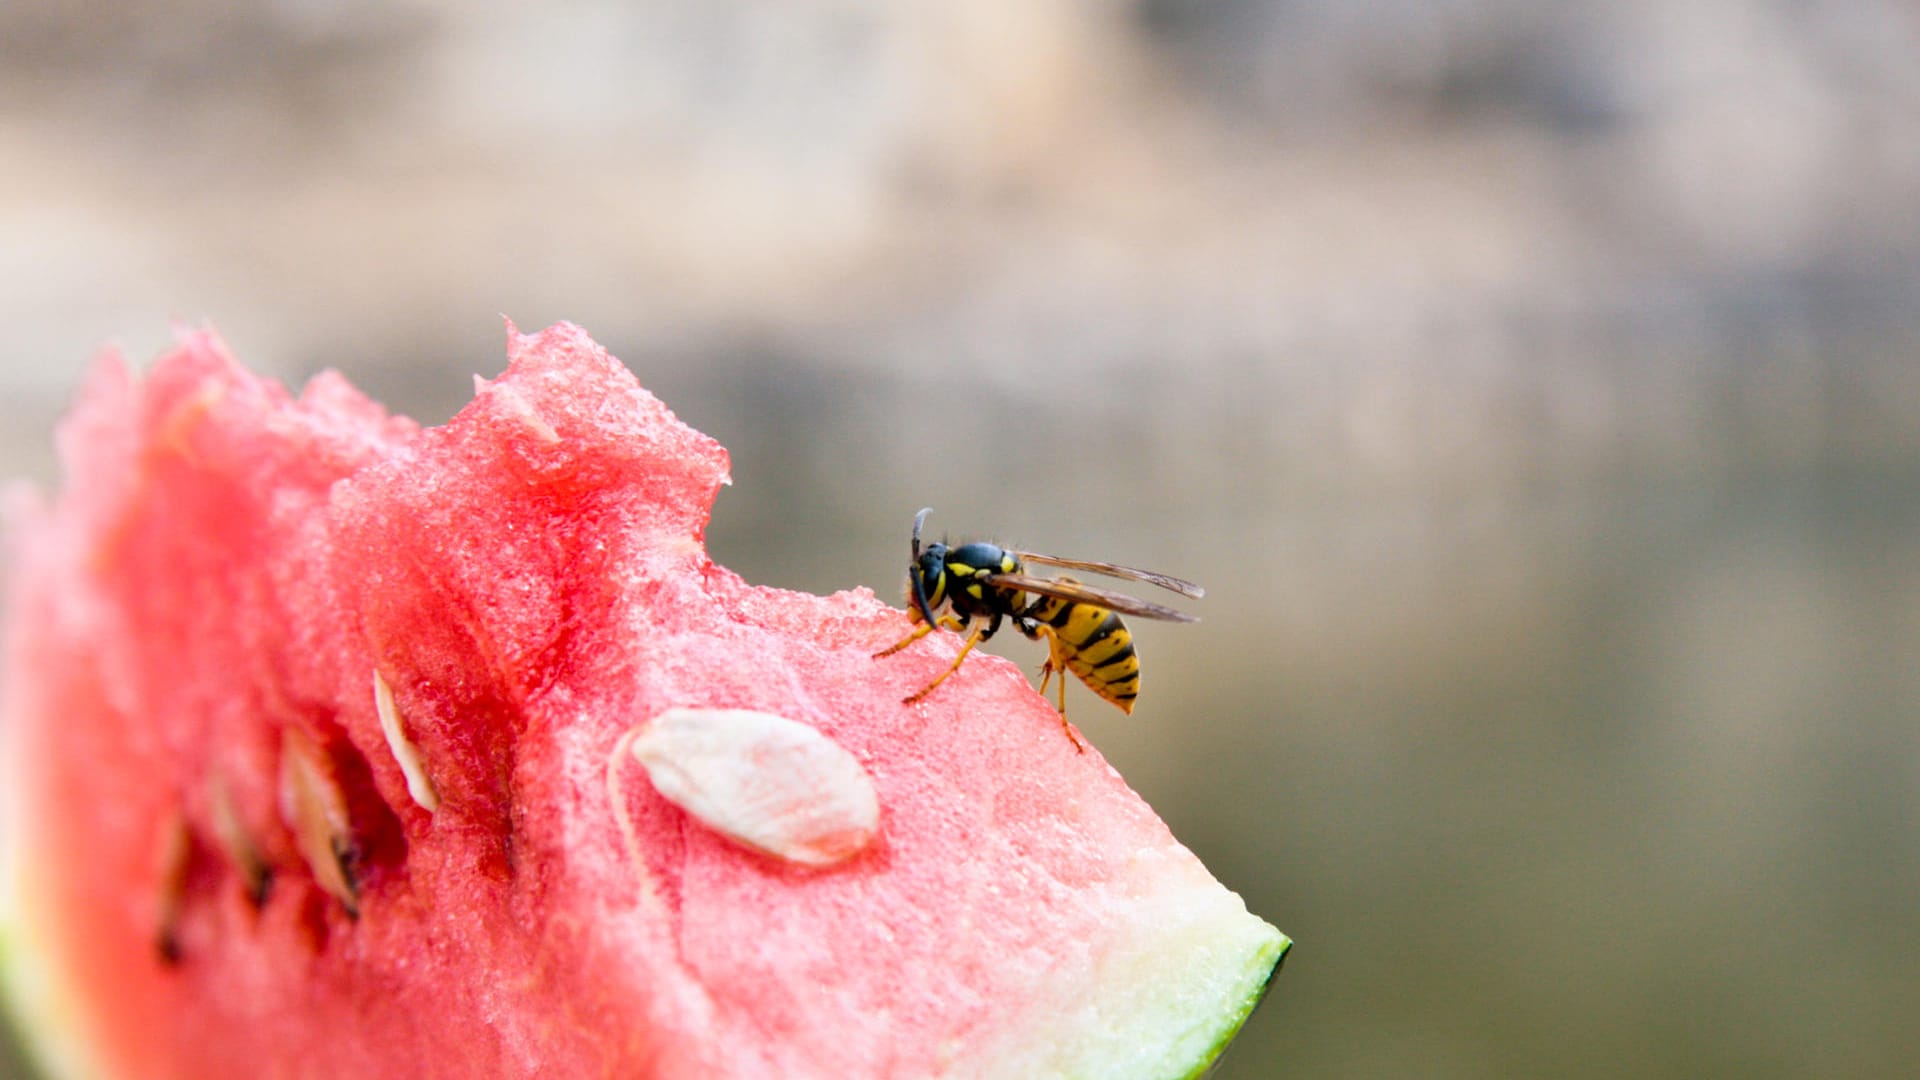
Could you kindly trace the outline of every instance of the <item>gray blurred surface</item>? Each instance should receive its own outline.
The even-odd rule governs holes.
[[[1143,627],[1147,696],[1130,719],[1072,687],[1074,718],[1220,877],[1300,945],[1218,1076],[1896,1076],[1920,1059],[1920,793],[1920,64],[1920,17],[1905,3],[1624,2],[1594,10],[1502,0],[1018,1],[906,6],[867,0],[508,4],[175,4],[140,9],[39,0],[0,8],[0,447],[8,472],[51,482],[50,426],[100,341],[150,356],[174,319],[212,319],[249,363],[295,381],[331,365],[398,409],[437,422],[501,364],[501,312],[528,328],[574,318],[735,456],[710,537],[716,557],[760,584],[898,592],[913,509],[935,504],[934,528],[1194,576],[1210,588],[1198,627]]]

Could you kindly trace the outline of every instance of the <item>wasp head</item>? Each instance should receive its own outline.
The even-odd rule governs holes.
[[[911,606],[910,613],[914,619],[932,625],[935,620],[934,612],[946,599],[946,560],[948,549],[944,543],[933,543],[916,552],[916,558],[909,568],[908,597]]]

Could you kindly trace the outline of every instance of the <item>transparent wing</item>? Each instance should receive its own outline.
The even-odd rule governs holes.
[[[1075,582],[1032,577],[1024,574],[993,574],[986,579],[996,587],[1011,588],[1068,601],[1083,602],[1123,614],[1174,622],[1192,623],[1199,621],[1195,616],[1129,596]]]
[[[1190,598],[1202,598],[1206,590],[1197,584],[1165,574],[1104,562],[1069,559],[1032,552],[1016,551],[1015,555],[1025,561],[1046,565],[1083,570],[1113,577],[1146,582]]]

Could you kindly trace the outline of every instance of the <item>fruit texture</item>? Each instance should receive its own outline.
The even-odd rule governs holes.
[[[510,367],[442,428],[391,416],[330,373],[295,395],[243,371],[211,333],[189,333],[141,378],[105,358],[59,433],[64,485],[54,499],[14,499],[5,693],[0,911],[11,1004],[48,1071],[70,1077],[1178,1077],[1204,1070],[1257,1002],[1288,941],[1212,878],[1097,753],[1077,754],[1048,705],[1006,661],[975,660],[937,697],[906,707],[900,697],[952,659],[953,638],[882,665],[869,656],[909,626],[864,588],[822,597],[750,585],[707,557],[702,534],[729,460],[719,444],[681,423],[581,329],[563,324],[529,337],[510,332]]]

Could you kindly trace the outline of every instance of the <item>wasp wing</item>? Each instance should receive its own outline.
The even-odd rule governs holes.
[[[1041,564],[1083,570],[1118,578],[1143,581],[1190,598],[1202,598],[1206,590],[1197,584],[1185,580],[1151,571],[1105,562],[1069,559],[1032,552],[1016,551],[1015,555],[1025,561]]]
[[[1022,574],[993,574],[986,579],[996,587],[1011,588],[1068,601],[1085,603],[1122,614],[1169,621],[1190,623],[1199,621],[1196,616],[1119,593],[1093,587],[1077,582],[1033,577]]]

